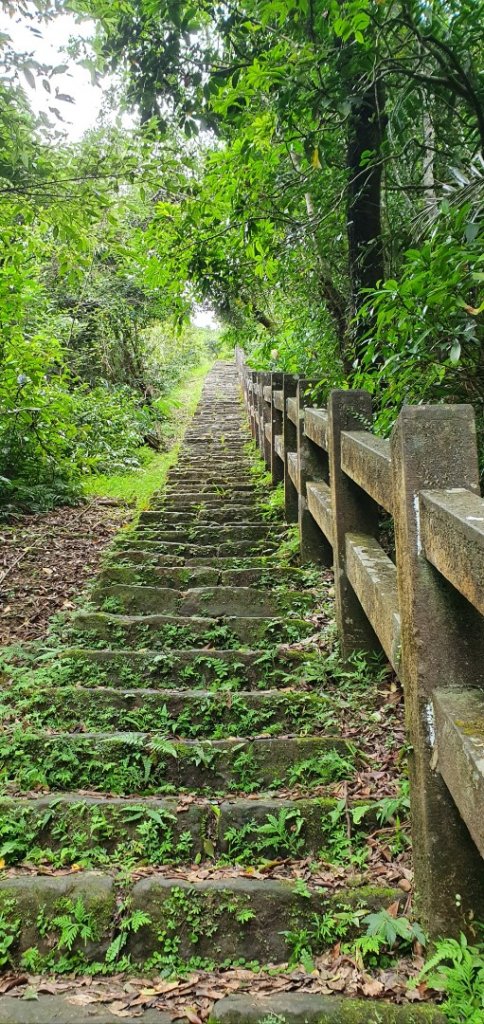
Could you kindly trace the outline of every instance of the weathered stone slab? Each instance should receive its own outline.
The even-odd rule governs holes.
[[[391,664],[398,671],[400,656],[401,622],[400,618],[396,567],[383,550],[375,538],[364,535],[347,533],[346,538],[346,569],[349,580]]]
[[[322,996],[317,994],[288,992],[265,996],[233,995],[220,1000],[214,1006],[210,1020],[219,1024],[259,1024],[270,1019],[282,1024],[445,1024],[447,1018],[437,1007],[409,1005],[399,1006],[380,1000],[374,1001],[335,996]]]
[[[451,490],[423,491],[420,496],[421,528],[422,543],[426,557],[453,586],[457,588],[480,613],[484,616],[484,500],[478,495],[469,490],[456,488]]]
[[[293,424],[297,426],[298,422],[298,410],[297,401],[295,397],[289,397],[286,402],[287,412],[288,417]]]
[[[392,514],[393,508],[393,487],[390,440],[378,437],[367,431],[344,431],[341,436],[341,458],[343,471],[381,506]]]
[[[80,788],[104,792],[109,786],[109,792],[128,795],[134,792],[145,794],[173,792],[180,788],[199,793],[238,791],[247,773],[247,758],[251,766],[251,782],[257,788],[279,788],[287,782],[293,767],[310,758],[321,756],[329,751],[347,752],[347,744],[338,737],[311,737],[259,739],[193,740],[170,741],[170,747],[165,750],[166,733],[93,733],[52,735],[29,733],[18,743],[15,756],[7,755],[7,760],[0,754],[0,769],[2,776],[15,777],[16,759],[28,755],[41,766],[47,785],[54,791],[72,788],[77,781]],[[118,774],[112,766],[119,766]]]
[[[120,1019],[119,1014],[112,1014],[108,1007],[99,1002],[91,1002],[87,1005],[82,1005],[79,1000],[79,987],[74,987],[70,993],[58,996],[41,994],[30,1000],[11,996],[0,996],[0,1024],[119,1024]],[[158,1010],[144,1010],[142,1017],[123,1014],[124,1024],[171,1024],[172,1015]],[[112,999],[108,997],[107,1002],[112,1003]]]
[[[322,449],[327,450],[328,446],[328,414],[326,410],[308,407],[304,411],[304,430],[307,437]]]
[[[283,411],[283,393],[282,389],[273,391],[273,403],[276,408],[281,412]]]
[[[135,961],[159,947],[159,933],[165,933],[167,941],[175,939],[182,957],[196,956],[224,959],[282,963],[289,958],[290,948],[284,932],[300,929],[312,913],[323,913],[342,903],[364,905],[377,909],[402,895],[391,889],[371,889],[359,888],[339,890],[336,896],[312,888],[309,896],[302,897],[295,892],[293,882],[265,881],[231,878],[190,884],[182,879],[176,882],[160,877],[152,876],[137,883],[133,889],[133,908],[142,908],[150,914],[151,922],[129,937],[129,950]],[[187,920],[185,906],[190,908],[192,917]],[[190,924],[196,907],[196,926]]]
[[[432,696],[436,741],[434,766],[441,774],[480,853],[484,858],[484,689],[465,688],[436,689]],[[484,885],[484,865],[483,861],[482,876]]]
[[[307,499],[309,511],[328,540],[330,544],[333,544],[333,514],[331,498],[331,491],[328,485],[322,481],[317,483],[311,481],[307,483]]]
[[[20,923],[13,951],[13,958],[17,963],[21,954],[33,946],[37,946],[41,954],[47,954],[52,948],[55,938],[59,938],[59,929],[54,923],[50,929],[47,923],[74,906],[79,899],[94,923],[94,936],[85,943],[79,938],[74,940],[73,950],[81,951],[86,961],[101,959],[106,952],[111,940],[113,919],[116,908],[116,897],[113,879],[107,875],[96,872],[87,872],[80,875],[69,874],[52,877],[27,875],[6,877],[0,880],[0,910]],[[39,914],[46,921],[46,928],[39,928]]]

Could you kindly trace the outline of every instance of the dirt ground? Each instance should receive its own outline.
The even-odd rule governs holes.
[[[120,528],[133,517],[133,509],[110,499],[94,498],[76,507],[61,507],[49,513],[24,516],[12,516],[9,524],[0,524],[0,647],[36,639],[45,635],[50,617],[56,612],[72,608],[75,600],[97,571],[102,554]]]

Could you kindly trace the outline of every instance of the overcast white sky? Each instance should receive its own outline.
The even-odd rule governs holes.
[[[65,121],[56,124],[71,142],[79,140],[87,130],[95,126],[103,103],[103,92],[110,83],[104,80],[103,88],[93,85],[88,69],[79,66],[66,54],[65,49],[72,36],[88,39],[93,34],[94,26],[92,22],[77,22],[73,15],[61,15],[47,26],[35,23],[17,16],[11,17],[0,9],[0,32],[8,33],[16,50],[22,53],[31,54],[35,60],[53,66],[69,63],[69,71],[55,76],[51,96],[46,91],[38,79],[35,90],[22,75],[22,83],[35,114],[44,111],[52,121],[54,116],[48,111],[49,105],[57,106]],[[218,327],[212,312],[198,309],[192,318],[195,325],[203,327]],[[73,96],[74,104],[56,100],[54,96],[56,86],[61,93]],[[42,39],[32,33],[29,26],[34,26],[42,31]],[[134,122],[125,114],[122,122],[127,126]],[[111,113],[108,120],[113,120],[116,115]]]
[[[29,26],[36,24],[16,16],[10,17],[4,11],[0,11],[0,31],[9,33],[16,50],[20,52],[31,53],[36,60],[54,66],[64,63],[69,63],[69,72],[55,76],[53,81],[61,93],[71,94],[76,104],[55,101],[54,96],[49,96],[38,80],[36,89],[32,89],[23,76],[23,85],[33,109],[37,113],[43,111],[52,119],[48,111],[49,104],[57,106],[66,122],[59,125],[69,139],[75,141],[81,138],[85,131],[95,125],[103,100],[103,92],[101,88],[92,85],[89,71],[79,66],[66,56],[65,49],[71,36],[87,38],[93,33],[93,22],[77,23],[73,15],[64,14],[47,26],[40,23],[34,26],[42,31],[42,39],[31,33]]]

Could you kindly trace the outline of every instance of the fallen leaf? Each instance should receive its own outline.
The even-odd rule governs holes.
[[[375,979],[368,977],[364,982],[361,987],[364,995],[370,997],[375,997],[380,995],[384,988],[383,984],[379,981]]]

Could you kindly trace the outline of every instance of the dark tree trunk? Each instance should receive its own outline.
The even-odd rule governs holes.
[[[381,205],[382,171],[381,150],[384,132],[384,121],[383,116],[384,98],[382,85],[372,84],[363,94],[353,96],[347,143],[347,163],[349,175],[347,210],[347,225],[350,289],[348,341],[354,344],[361,332],[357,324],[351,322],[358,312],[364,298],[361,294],[362,289],[375,287],[384,275],[384,258],[381,223]]]

